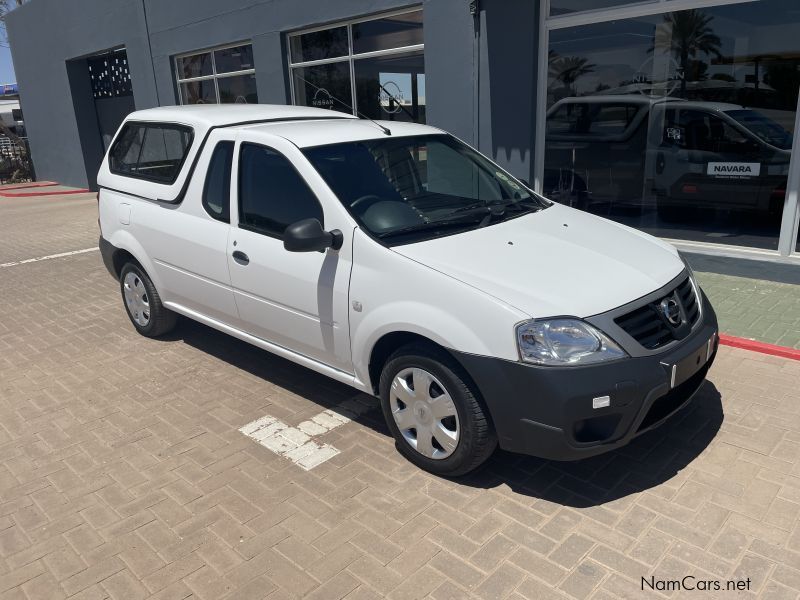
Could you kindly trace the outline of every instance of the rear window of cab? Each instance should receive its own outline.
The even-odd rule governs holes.
[[[151,123],[127,122],[109,152],[109,169],[113,174],[136,178],[167,185],[174,183],[180,173],[193,139],[193,129],[183,125],[167,123]]]

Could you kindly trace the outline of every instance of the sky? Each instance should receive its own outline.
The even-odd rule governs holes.
[[[10,48],[0,45],[0,84],[11,83],[16,83],[16,78],[11,57]]]

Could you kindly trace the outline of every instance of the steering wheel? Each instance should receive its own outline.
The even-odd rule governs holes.
[[[374,202],[383,200],[380,197],[374,194],[368,194],[360,197],[353,201],[350,206],[352,209],[356,209],[360,204],[364,204],[369,201]]]

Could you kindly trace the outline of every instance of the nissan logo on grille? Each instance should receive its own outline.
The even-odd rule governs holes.
[[[672,295],[662,300],[659,305],[659,310],[671,325],[676,326],[680,325],[682,321],[680,306],[677,301]]]

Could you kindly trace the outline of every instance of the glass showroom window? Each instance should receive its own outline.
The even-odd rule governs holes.
[[[296,33],[289,36],[289,59],[291,74],[292,97],[294,104],[319,107],[346,112],[360,113],[371,118],[424,123],[426,118],[423,31],[422,10],[414,10],[354,21],[326,28]]]
[[[599,18],[573,26],[551,28],[549,35],[542,190],[550,198],[667,238],[778,250],[789,174],[800,83],[800,13],[795,0],[762,0],[751,2],[682,10],[627,18]],[[611,1],[552,0],[552,5],[611,5]],[[780,243],[785,254],[794,244]]]
[[[181,104],[234,103],[245,103],[252,104],[258,102],[255,77],[252,47],[249,43],[218,48],[202,52],[179,56],[175,60],[178,87]]]

